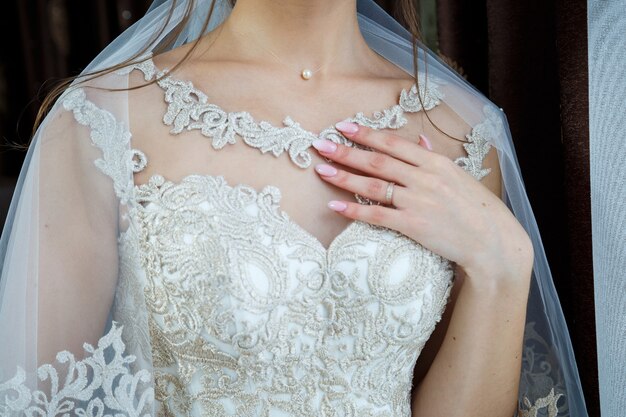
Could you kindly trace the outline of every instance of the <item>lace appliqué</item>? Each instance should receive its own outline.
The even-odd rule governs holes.
[[[471,132],[466,136],[468,143],[462,144],[468,156],[456,158],[454,162],[458,164],[478,180],[480,180],[492,171],[490,168],[483,168],[483,163],[484,159],[489,152],[491,145],[490,141],[498,137],[503,131],[502,119],[498,112],[492,106],[485,106],[483,110],[485,117],[484,121],[473,127]]]
[[[164,415],[183,416],[194,410],[205,416],[263,416],[272,415],[346,417],[367,416],[390,417],[409,416],[413,366],[438,321],[448,300],[453,273],[449,263],[398,232],[354,221],[326,248],[279,209],[280,190],[270,185],[259,191],[244,185],[229,186],[222,176],[192,175],[175,184],[156,174],[145,184],[137,186],[131,213],[138,226],[139,253],[146,276],[145,293],[155,371],[156,398]]]
[[[554,365],[551,359],[554,355],[553,348],[535,329],[535,322],[530,322],[526,325],[524,337],[524,346],[520,384],[520,399],[518,413],[518,417],[547,417],[568,416],[569,412],[566,400],[559,408],[558,403],[560,398],[565,397],[565,382],[560,368]]]
[[[26,377],[25,371],[19,367],[16,376],[0,385],[0,415],[5,416],[17,415],[38,416],[67,416],[72,415],[88,417],[92,416],[149,417],[154,395],[151,385],[152,379],[150,372],[141,370],[132,375],[129,371],[129,366],[136,358],[131,355],[124,355],[125,346],[121,337],[122,329],[114,322],[110,331],[99,340],[97,348],[89,344],[84,344],[84,349],[89,355],[85,360],[77,361],[72,354],[66,351],[58,353],[56,359],[59,364],[66,364],[66,368],[60,377],[58,370],[49,364],[40,366],[37,371],[37,376],[40,381],[50,385],[50,390],[32,390],[25,385]]]
[[[559,412],[557,405],[558,400],[564,395],[555,393],[553,388],[548,395],[548,396],[537,399],[533,405],[527,397],[523,397],[523,401],[525,409],[520,408],[518,411],[518,417],[557,417]],[[540,411],[546,409],[547,414],[545,413],[540,413]]]
[[[162,121],[168,126],[172,126],[171,133],[178,134],[186,130],[199,130],[203,136],[212,138],[213,149],[222,149],[225,145],[236,143],[236,136],[240,136],[247,145],[258,149],[263,153],[271,152],[276,158],[286,151],[290,158],[298,167],[305,168],[311,165],[312,157],[308,150],[314,140],[320,138],[346,144],[351,143],[333,127],[329,127],[317,135],[304,129],[288,115],[283,121],[283,127],[277,127],[266,121],[257,122],[249,112],[226,112],[220,106],[210,103],[206,94],[195,88],[191,82],[177,79],[166,75],[167,71],[159,71],[150,59],[123,69],[119,74],[130,73],[134,68],[142,71],[146,80],[151,80],[155,75],[158,79],[157,83],[165,92],[165,101],[169,105]],[[376,129],[392,128],[397,129],[408,123],[403,113],[421,111],[423,102],[425,110],[430,110],[440,103],[443,96],[436,81],[420,73],[419,80],[421,99],[418,95],[418,89],[416,84],[407,92],[404,88],[400,95],[399,103],[379,112],[375,112],[371,118],[360,112],[347,120]]]
[[[89,127],[92,143],[102,151],[102,158],[94,161],[96,166],[113,180],[114,189],[116,194],[123,204],[128,201],[133,183],[132,172],[138,172],[146,166],[147,162],[145,155],[140,151],[129,148],[131,135],[126,126],[116,120],[115,116],[111,113],[98,107],[86,98],[86,93],[81,87],[68,92],[62,97],[62,102],[65,109],[73,112],[76,121],[80,124]]]
[[[139,150],[133,149],[131,150],[132,158],[131,156],[132,166],[132,170],[134,173],[138,173],[142,171],[147,165],[147,159],[146,154]]]

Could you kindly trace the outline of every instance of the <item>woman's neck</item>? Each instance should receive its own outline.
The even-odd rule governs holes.
[[[301,67],[326,69],[328,63],[350,72],[350,66],[357,68],[362,65],[367,58],[371,59],[372,52],[368,47],[359,30],[356,9],[356,0],[237,0],[235,7],[223,26],[222,31],[231,35],[235,33],[243,33],[254,38],[241,40],[256,48],[261,47],[273,52],[283,63]]]

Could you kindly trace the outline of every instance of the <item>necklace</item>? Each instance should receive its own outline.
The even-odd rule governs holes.
[[[334,61],[335,57],[330,61],[314,70],[308,68],[298,69],[300,76],[303,80],[307,80],[311,79],[314,74],[318,72],[327,65]],[[280,57],[271,50],[265,47],[255,40],[254,37],[248,36],[249,38],[259,46],[266,51],[271,55],[280,63],[285,66],[293,68],[294,67],[284,62],[280,58]],[[247,36],[247,34],[235,31],[233,32],[241,36]]]

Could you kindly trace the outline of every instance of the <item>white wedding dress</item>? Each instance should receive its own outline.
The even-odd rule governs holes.
[[[82,359],[67,352],[62,363],[71,365],[70,377],[59,377],[56,386],[36,392],[26,386],[24,371],[0,385],[0,393],[13,392],[14,400],[5,410],[9,416],[31,410],[46,415],[61,415],[63,403],[71,415],[98,415],[97,410],[140,415],[152,406],[160,416],[266,416],[409,417],[413,370],[421,351],[443,314],[453,282],[452,264],[399,232],[358,221],[351,222],[327,247],[281,210],[281,189],[271,184],[259,189],[240,183],[230,183],[224,176],[190,173],[176,182],[157,172],[144,184],[135,184],[131,178],[151,165],[151,152],[134,147],[131,132],[105,106],[91,102],[85,87],[69,91],[61,99],[64,110],[89,131],[92,146],[99,151],[94,166],[107,177],[120,202],[119,273],[114,292],[111,326],[97,343],[88,345]],[[216,150],[247,146],[290,160],[299,169],[310,166],[311,142],[318,137],[287,118],[281,127],[254,120],[248,112],[226,112],[189,82],[171,75],[158,81],[165,112],[153,118],[171,129],[171,141],[197,130]],[[483,121],[467,132],[466,155],[455,161],[478,180],[489,174],[482,164],[501,119],[487,107]],[[415,88],[402,91],[398,103],[370,117],[358,113],[351,121],[377,129],[398,129],[407,123],[405,115],[423,110]],[[118,76],[138,75],[149,81],[161,73],[150,59],[119,72]],[[442,95],[435,80],[420,83],[428,110],[438,106]],[[318,135],[349,144],[333,127]],[[61,366],[39,365],[44,374]],[[154,390],[140,392],[151,380]]]

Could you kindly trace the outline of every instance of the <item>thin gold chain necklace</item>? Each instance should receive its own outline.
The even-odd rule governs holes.
[[[311,79],[313,75],[331,63],[335,60],[336,55],[330,61],[314,70],[307,68],[298,69],[300,76],[303,80],[307,80]],[[285,66],[289,67],[293,69],[294,67],[288,64],[281,60],[279,56],[271,50],[257,42],[252,36],[248,36],[248,34],[236,31],[232,31],[241,36],[246,36],[271,55],[280,63]]]

